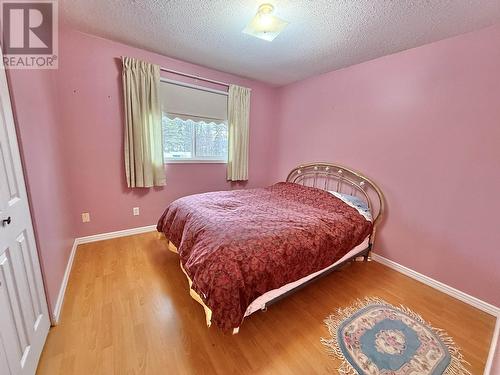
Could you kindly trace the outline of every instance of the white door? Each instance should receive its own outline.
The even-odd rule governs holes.
[[[0,246],[0,374],[23,375],[34,374],[50,326],[48,312],[38,257],[31,220],[14,124],[8,88],[3,63],[3,57],[0,49]]]

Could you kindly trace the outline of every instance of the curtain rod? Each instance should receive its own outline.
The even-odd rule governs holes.
[[[194,75],[186,73],[161,67],[160,66],[160,70],[166,72],[178,75],[203,81],[219,85],[224,86],[229,88],[229,84],[224,82],[209,79]]]

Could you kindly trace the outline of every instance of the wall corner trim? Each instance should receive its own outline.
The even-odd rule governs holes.
[[[500,332],[500,314],[497,318],[495,327],[492,339],[491,346],[489,354],[485,368],[484,375],[494,375],[492,372],[494,357],[495,359],[495,354],[497,351],[496,349],[499,344],[500,346],[500,338],[499,340]]]
[[[60,316],[69,279],[78,245],[86,243],[96,242],[98,241],[139,234],[154,231],[156,230],[156,225],[150,225],[148,226],[140,227],[117,231],[75,238],[68,261],[64,275],[54,309],[52,317],[52,324],[55,325],[59,324]]]
[[[371,256],[373,260],[399,272],[411,278],[421,282],[429,286],[453,297],[474,307],[498,318],[500,317],[500,307],[495,306],[470,295],[457,289],[419,273],[400,264],[372,252]]]

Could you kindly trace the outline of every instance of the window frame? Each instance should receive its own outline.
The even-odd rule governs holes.
[[[227,164],[229,155],[227,153],[226,157],[222,159],[209,157],[201,157],[197,156],[190,158],[170,158],[166,157],[165,152],[165,145],[163,148],[164,164]],[[172,113],[171,115],[180,119],[184,121],[188,119],[195,123],[200,122],[210,123],[225,124],[228,132],[228,121],[221,119],[213,119],[201,117],[193,115],[184,115],[176,114]],[[192,149],[194,154],[196,154],[196,126],[193,126],[191,130],[191,135]],[[162,111],[162,123],[163,121],[163,116],[173,120],[171,117],[168,117],[168,113]],[[196,122],[195,119],[200,119]]]

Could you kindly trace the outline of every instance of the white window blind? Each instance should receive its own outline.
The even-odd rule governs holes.
[[[162,105],[162,111],[170,115],[180,115],[184,117],[191,117],[191,116],[208,119],[213,119],[227,121],[227,96],[219,93],[206,91],[190,87],[186,87],[163,81],[160,86],[160,94]]]
[[[205,91],[205,88],[187,87],[162,80],[160,86],[160,98],[162,109],[163,139],[164,158],[168,163],[177,162],[227,162],[228,148],[227,106],[228,98],[224,93]]]

